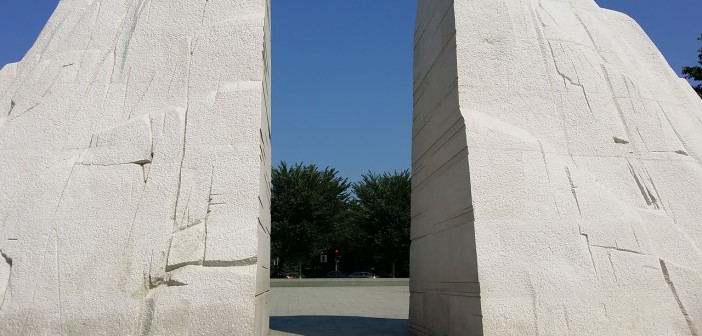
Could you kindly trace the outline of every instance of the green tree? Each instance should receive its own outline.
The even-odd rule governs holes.
[[[353,184],[353,190],[357,197],[357,201],[355,209],[357,225],[364,233],[371,248],[377,251],[386,260],[390,260],[392,267],[391,273],[394,278],[397,273],[396,267],[399,262],[409,261],[410,230],[411,218],[410,209],[411,181],[410,174],[408,170],[401,172],[378,174],[370,173],[362,177],[362,181]]]
[[[271,241],[273,252],[279,254],[283,260],[296,261],[300,277],[302,273],[302,263],[314,256],[318,256],[329,248],[329,242],[338,227],[344,227],[343,223],[348,221],[349,204],[351,200],[349,189],[350,185],[347,180],[338,176],[337,170],[327,167],[323,171],[314,165],[304,165],[300,163],[289,167],[285,162],[281,162],[279,166],[272,171],[271,219],[272,226]]]
[[[702,67],[698,66],[686,67],[688,66],[682,68],[682,74],[685,75],[685,78],[696,81],[702,81]],[[698,84],[698,85],[694,87],[695,90],[702,99],[702,84]],[[702,47],[697,51],[699,52],[698,59],[698,64],[702,66]],[[698,40],[702,41],[702,35],[698,36]]]

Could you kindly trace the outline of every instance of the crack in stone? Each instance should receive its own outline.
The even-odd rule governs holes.
[[[142,310],[139,319],[139,335],[145,336],[151,334],[151,328],[153,321],[155,309],[155,301],[153,292],[149,292],[143,302]]]
[[[215,168],[213,165],[212,167],[210,183],[208,198],[208,202],[204,222],[204,237],[203,241],[204,245],[202,262],[203,264],[206,262],[207,248],[208,224],[209,219],[211,211],[211,206],[213,205],[212,200],[213,202],[213,194],[214,174]]]
[[[269,290],[265,290],[267,291],[264,291],[255,295],[254,297],[258,297],[262,295],[267,294],[271,291]]]
[[[4,262],[11,266],[13,265],[13,259],[11,258],[1,250],[0,251],[0,258],[1,256],[4,260]]]
[[[532,304],[532,308],[533,324],[534,332],[536,336],[540,335],[540,331],[538,319],[538,302],[537,297],[532,280],[528,277],[529,291],[530,295]]]
[[[690,156],[689,155],[686,151],[682,150],[676,150],[678,151],[674,151],[674,153],[686,156]]]
[[[544,149],[543,144],[541,140],[538,140],[539,145],[542,158],[546,172],[548,180],[551,181],[550,173],[547,161],[546,154]]]
[[[110,163],[98,163],[82,162],[78,162],[74,165],[79,166],[101,166],[105,167],[112,166],[135,165],[143,166],[151,163],[151,161],[147,159],[143,160],[139,160],[130,162]]]
[[[210,268],[242,267],[256,265],[257,263],[257,256],[247,258],[238,260],[207,260],[203,262],[199,260],[197,261],[192,261],[181,263],[174,265],[167,266],[166,272],[169,273],[188,266],[194,266]]]
[[[627,164],[629,168],[630,172],[636,183],[642,195],[648,206],[651,206],[657,210],[660,210],[657,199],[653,196],[649,189],[647,188],[639,177],[635,169],[627,159]]]
[[[615,136],[616,137],[613,137],[614,142],[618,144],[629,144],[630,142],[626,140]]]
[[[205,3],[202,10],[200,24],[201,26],[204,25],[204,20],[206,16],[207,4],[208,6],[209,0],[205,0]]]
[[[613,275],[615,279],[616,282],[620,281],[618,279],[618,277],[616,271],[616,269],[614,265],[612,260],[611,253],[607,253],[609,262],[612,269]]]
[[[594,247],[595,247],[604,249],[617,251],[631,253],[641,255],[647,255],[637,251],[615,247],[607,246],[597,245],[594,244],[589,246]]]
[[[127,28],[128,32],[127,38],[125,42],[123,43],[122,48],[121,70],[123,71],[125,67],[126,63],[127,55],[129,51],[131,43],[135,33],[137,26],[141,20],[139,20],[145,6],[149,1],[139,0],[139,3],[134,7],[134,0],[131,0],[128,8],[133,8],[133,10],[127,12],[124,19],[122,27],[123,29],[127,20],[131,13],[131,18],[130,27]],[[119,38],[123,35],[120,33]]]
[[[10,116],[16,105],[15,101],[13,100],[11,100],[10,103],[10,108],[7,114],[9,116]]]
[[[0,302],[0,311],[4,304],[6,297],[12,272],[13,260],[6,254],[0,249],[0,258],[1,258],[0,262],[4,262],[7,266],[4,267],[7,269],[7,279],[0,279],[0,293],[2,296]]]
[[[688,147],[682,137],[679,131],[676,127],[674,127],[671,119],[666,112],[662,105],[660,101],[656,100],[656,102],[660,109],[663,115],[666,119],[668,122],[668,124],[675,134],[683,148],[687,148]],[[682,155],[690,156],[688,154],[689,152],[685,150],[679,150],[675,152]],[[702,163],[702,162],[700,162],[699,158],[695,157],[695,159],[699,162],[697,163]]]
[[[167,265],[166,268],[166,272],[169,273],[178,269],[188,266],[203,266],[203,262],[200,260],[196,260],[198,261],[189,261],[176,264],[172,265]]]
[[[572,179],[571,173],[568,167],[565,167],[566,172],[570,185],[572,194],[575,200],[580,216],[581,217],[582,217],[582,213],[581,209],[577,195],[576,190],[578,187],[574,185],[574,183]]]
[[[592,252],[592,246],[594,245],[590,245],[589,239],[589,235],[588,234],[581,231],[580,235],[584,237],[588,250],[593,268],[594,271],[596,276],[599,276],[595,261],[594,260],[594,256]],[[580,227],[579,225],[579,229],[580,231]]]
[[[670,278],[669,272],[666,265],[665,261],[663,259],[659,259],[660,264],[661,268],[664,278],[674,297],[677,303],[680,310],[686,321],[692,335],[693,336],[699,336],[699,334],[680,298],[676,288],[673,282]]]
[[[203,265],[205,267],[239,267],[255,265],[257,264],[257,257],[255,256],[244,259],[238,260],[225,261],[221,260],[206,260]]]
[[[629,140],[633,140],[632,136],[631,131],[628,125],[621,105],[615,94],[614,86],[610,77],[610,74],[604,64],[601,67],[603,74],[609,90],[613,99],[620,121]],[[627,81],[625,79],[625,84],[627,84],[627,91],[629,92],[629,96],[631,96],[628,85]]]
[[[61,255],[60,248],[58,226],[55,229],[55,258],[57,274],[56,280],[57,290],[58,315],[58,320],[63,322],[63,306],[62,301],[61,278],[62,273],[61,270],[61,263],[60,259]],[[65,324],[61,323],[61,335],[65,335],[64,329],[64,325]]]
[[[167,284],[168,287],[181,287],[186,286],[189,284],[181,282],[176,280],[170,279],[169,280]]]
[[[133,116],[134,111],[137,107],[143,100],[146,95],[149,91],[150,90],[156,75],[155,71],[152,75],[146,88],[142,93],[138,100],[136,102],[132,107],[127,118],[127,120],[132,119],[132,114]],[[131,69],[129,73],[131,76]]]
[[[178,228],[179,226],[177,213],[180,199],[183,175],[183,168],[185,161],[187,140],[188,118],[190,107],[190,99],[191,77],[192,61],[194,50],[194,43],[190,42],[189,48],[186,85],[186,94],[187,104],[184,115],[183,128],[183,136],[181,152],[181,158],[179,168],[179,173],[176,201],[174,212],[174,228]]]

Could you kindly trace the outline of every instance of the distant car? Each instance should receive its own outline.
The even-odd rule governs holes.
[[[293,279],[296,278],[289,273],[281,271],[274,271],[276,272],[272,272],[270,276],[271,279]]]
[[[326,277],[329,278],[348,278],[349,276],[349,275],[343,272],[339,271],[332,271],[328,273],[327,273]]]
[[[367,272],[356,272],[354,273],[353,273],[348,277],[353,278],[378,278],[375,274]]]

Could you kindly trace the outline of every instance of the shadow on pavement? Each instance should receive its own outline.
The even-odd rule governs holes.
[[[359,335],[374,336],[404,336],[409,335],[408,328],[408,321],[405,319],[395,319],[349,316],[270,316],[270,323],[271,335],[292,335],[315,336],[327,336],[331,335],[340,336],[355,336]]]

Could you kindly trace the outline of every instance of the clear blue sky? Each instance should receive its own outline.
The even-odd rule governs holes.
[[[412,90],[412,39],[416,0],[272,0],[273,40],[273,163],[280,161],[313,163],[321,166],[333,166],[354,181],[369,170],[376,172],[408,169],[410,164]],[[600,6],[624,12],[635,18],[649,34],[676,71],[695,63],[700,43],[694,39],[702,33],[702,0],[598,0]],[[30,47],[58,2],[54,0],[4,0],[0,4],[0,64],[18,61]]]

